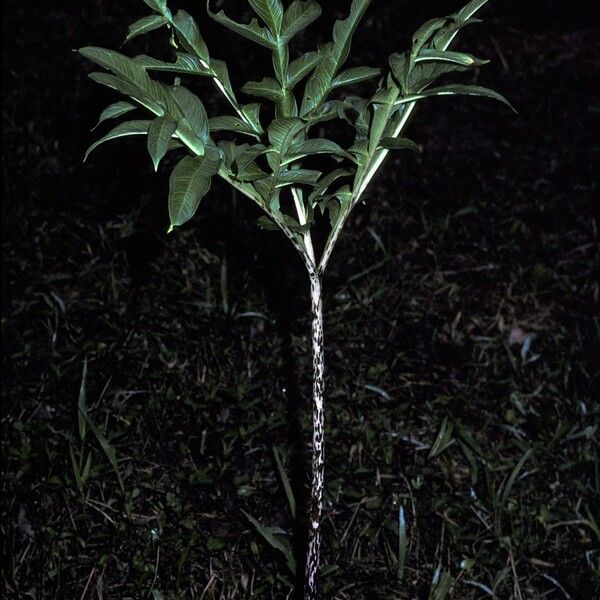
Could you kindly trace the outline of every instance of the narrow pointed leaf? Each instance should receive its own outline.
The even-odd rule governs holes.
[[[415,59],[416,64],[424,62],[443,62],[456,64],[467,67],[474,67],[483,65],[490,61],[478,59],[470,54],[460,52],[448,51],[442,51],[430,49],[423,49]]]
[[[212,176],[218,172],[221,162],[220,154],[216,148],[208,149],[206,155],[202,157],[184,157],[175,167],[170,178],[169,211],[171,225],[169,231],[183,224],[193,217],[201,200],[210,189]]]
[[[237,117],[231,116],[221,116],[219,117],[212,118],[208,120],[209,126],[211,132],[228,131],[243,133],[254,136],[254,129],[249,125]]]
[[[289,569],[294,575],[296,571],[296,563],[288,541],[284,542],[276,537],[275,538],[275,533],[280,533],[280,530],[270,527],[264,527],[255,519],[250,515],[244,511],[242,511],[258,532],[273,548],[281,552],[285,556]]]
[[[273,147],[280,152],[286,152],[293,140],[296,134],[300,132],[304,126],[303,122],[299,119],[293,118],[282,118],[280,119],[275,119],[268,128],[268,134],[269,140]]]
[[[190,126],[197,137],[205,144],[209,141],[209,132],[208,117],[203,104],[200,99],[186,88],[182,86],[175,86],[172,90],[172,95],[175,101],[180,108],[185,119]]]
[[[516,111],[509,101],[500,94],[491,89],[475,85],[457,84],[453,84],[429,89],[420,93],[404,97],[396,102],[397,105],[413,102],[425,98],[437,96],[452,95],[469,95],[485,97],[497,100],[507,105],[515,112]]]
[[[105,142],[117,138],[135,135],[147,135],[151,120],[137,120],[135,121],[128,121],[117,126],[112,130],[89,147],[85,154],[84,161],[85,162],[92,151]]]
[[[336,143],[327,139],[320,138],[318,139],[306,140],[295,143],[291,146],[286,157],[281,164],[287,164],[309,155],[326,154],[348,158],[354,161],[353,157]]]
[[[278,180],[277,187],[281,187],[293,183],[315,185],[322,174],[320,171],[307,169],[290,169],[292,170],[285,171],[279,175]]]
[[[189,52],[193,54],[206,64],[210,61],[209,53],[206,45],[200,33],[198,26],[193,18],[185,10],[179,10],[173,19],[173,26],[176,32],[181,45]]]
[[[334,78],[347,59],[350,49],[353,35],[358,25],[370,3],[370,0],[353,0],[349,17],[344,20],[335,22],[333,33],[333,42],[322,48],[323,58],[307,83],[300,112],[301,116],[306,116],[324,101],[331,90]]]
[[[420,153],[422,152],[422,148],[416,143],[406,138],[396,138],[388,137],[382,139],[380,143],[379,147],[386,149],[393,150],[401,150],[408,149]]]
[[[285,12],[282,29],[282,37],[285,41],[289,41],[298,33],[307,27],[321,15],[321,8],[318,3],[314,0],[303,1],[299,0],[294,0]]]
[[[287,83],[289,88],[292,89],[305,77],[313,70],[322,58],[318,52],[308,52],[289,64],[288,71],[288,78]]]
[[[126,41],[130,40],[137,36],[144,34],[157,29],[167,24],[168,20],[162,15],[151,15],[140,19],[131,25],[128,30]]]
[[[146,70],[162,72],[168,72],[187,75],[212,76],[212,71],[204,66],[202,62],[197,58],[188,53],[177,52],[176,55],[176,61],[172,63],[158,60],[146,55],[139,55],[132,60]]]
[[[355,68],[347,69],[334,78],[332,83],[332,87],[337,87],[346,85],[350,85],[362,82],[378,76],[381,72],[379,68],[365,67],[357,67]]]
[[[471,18],[474,14],[482,8],[489,0],[473,0],[470,2],[456,13],[456,21],[460,22],[464,22]]]
[[[111,119],[117,118],[131,111],[136,109],[137,107],[131,103],[126,101],[120,101],[110,105],[105,109],[104,109],[100,116],[97,124],[94,129],[99,125],[106,120]]]
[[[153,162],[155,170],[157,170],[160,162],[168,150],[171,139],[177,128],[177,122],[171,118],[165,117],[159,117],[152,122],[148,130],[148,150]]]
[[[158,12],[162,14],[168,11],[167,4],[166,0],[143,0],[149,7]]]
[[[337,169],[320,179],[316,188],[311,193],[308,199],[309,205],[313,205],[315,202],[319,201],[320,197],[324,196],[329,187],[338,179],[342,177],[352,175],[353,171],[346,169]]]
[[[213,13],[208,6],[208,13],[217,22],[234,32],[260,45],[273,49],[274,45],[274,38],[270,31],[266,28],[260,26],[255,18],[248,24],[239,23],[229,18],[222,10],[217,13]]]
[[[280,100],[282,96],[282,91],[280,85],[275,79],[268,77],[259,82],[248,82],[241,88],[243,92],[249,95],[266,98],[267,99],[276,102]]]
[[[280,35],[284,13],[283,5],[280,0],[249,0],[250,5],[263,21],[275,35]]]

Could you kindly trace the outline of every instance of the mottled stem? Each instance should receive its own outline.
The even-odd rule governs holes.
[[[323,326],[322,292],[320,275],[314,270],[309,270],[311,289],[313,380],[313,433],[312,456],[312,481],[310,502],[308,548],[305,576],[305,585],[304,596],[305,600],[316,600],[320,557],[321,535],[320,523],[323,510],[324,472],[324,349]]]

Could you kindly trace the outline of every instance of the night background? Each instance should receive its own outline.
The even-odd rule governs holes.
[[[215,184],[192,221],[167,237],[170,156],[156,174],[140,137],[108,142],[82,164],[84,152],[107,128],[90,132],[103,108],[121,97],[85,77],[95,67],[72,50],[92,44],[129,54],[165,52],[164,30],[122,45],[129,24],[150,12],[141,0],[11,1],[3,6],[3,292],[1,549],[0,593],[4,599],[287,598],[294,580],[284,552],[303,554],[310,447],[310,332],[307,276],[291,245],[281,234],[257,228],[259,210],[222,183]],[[326,499],[321,581],[324,599],[600,598],[599,311],[600,306],[598,216],[600,145],[600,27],[592,1],[491,1],[481,13],[485,23],[467,28],[455,47],[492,61],[467,80],[496,89],[516,105],[518,116],[499,103],[477,98],[440,98],[422,102],[407,132],[425,151],[393,153],[370,189],[369,198],[352,215],[331,260],[325,284],[326,389]],[[389,53],[406,50],[415,29],[428,19],[453,12],[467,0],[374,0],[354,43],[349,65],[385,66]],[[207,19],[203,2],[169,0],[170,9],[185,8],[197,18],[212,54],[227,61],[235,87],[268,74],[269,54]],[[324,17],[298,38],[302,49],[330,39],[332,22],[346,15],[350,0],[326,1]],[[211,114],[226,108],[208,82],[194,86]],[[407,551],[403,575],[398,577],[399,507],[406,518]],[[246,514],[274,531],[285,552],[271,547]],[[285,492],[286,472],[301,511],[293,519]],[[214,2],[241,19],[244,2]],[[89,420],[81,425],[82,402]]]

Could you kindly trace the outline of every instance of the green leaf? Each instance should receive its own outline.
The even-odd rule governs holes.
[[[85,154],[84,161],[85,162],[92,151],[105,142],[114,139],[134,135],[147,135],[151,120],[137,120],[135,121],[130,121],[120,124],[89,147]]]
[[[249,95],[265,98],[272,101],[277,102],[282,98],[282,90],[279,84],[275,79],[266,77],[261,82],[248,82],[241,88],[243,92]]]
[[[159,103],[162,95],[161,89],[158,83],[151,80],[144,68],[131,59],[111,50],[94,47],[86,47],[79,50],[82,55],[114,73],[115,77],[105,74],[93,73],[89,75],[93,80],[118,90],[133,97],[156,114],[162,117],[162,110]]]
[[[465,22],[469,19],[486,4],[489,0],[473,0],[464,7],[458,11],[455,16],[456,21],[461,22]]]
[[[445,17],[441,18],[436,18],[429,21],[423,25],[413,34],[411,54],[411,60],[418,56],[423,48],[430,40],[435,33],[443,27],[448,22],[448,18]]]
[[[303,1],[299,0],[294,0],[285,12],[282,28],[282,37],[285,41],[289,41],[298,33],[307,27],[321,15],[321,6],[314,0]]]
[[[284,11],[281,0],[249,0],[250,5],[268,27],[275,36],[279,36],[282,26]]]
[[[308,199],[308,204],[312,206],[324,196],[329,187],[338,179],[342,177],[352,175],[353,171],[346,169],[338,169],[323,177],[318,183],[317,187],[312,191]]]
[[[454,427],[454,423],[450,421],[446,417],[443,421],[439,432],[431,448],[429,455],[430,459],[435,457],[442,453],[447,448],[455,442],[455,440],[452,436]]]
[[[260,115],[261,103],[252,103],[250,104],[240,106],[241,111],[249,125],[253,128],[256,133],[262,134],[263,130],[260,121]]]
[[[179,10],[173,19],[173,25],[178,39],[183,47],[189,52],[196,55],[207,67],[210,60],[208,49],[201,35],[198,27],[194,19],[184,10]]]
[[[381,148],[392,150],[402,150],[407,149],[415,151],[421,153],[423,149],[419,145],[412,141],[406,138],[396,138],[388,137],[382,139],[379,146]]]
[[[166,0],[143,0],[150,8],[156,11],[161,13],[165,13],[168,11],[167,4]]]
[[[137,36],[144,34],[157,29],[167,24],[168,20],[162,15],[151,15],[140,19],[131,25],[128,30],[128,33],[126,37],[126,42]]]
[[[377,68],[367,67],[356,67],[345,70],[337,76],[336,76],[332,83],[333,88],[346,85],[350,85],[366,81],[381,74],[381,70]]]
[[[353,35],[359,23],[370,3],[370,0],[353,0],[349,17],[345,20],[336,22],[333,31],[333,42],[326,45],[318,51],[324,56],[307,83],[300,113],[304,118],[324,101],[331,90],[334,77],[347,59],[350,49]]]
[[[148,130],[148,150],[153,162],[156,172],[160,162],[168,150],[171,139],[176,130],[178,125],[176,121],[168,117],[159,117],[152,122]]]
[[[277,180],[277,187],[282,187],[291,184],[298,184],[315,185],[322,174],[320,171],[305,169],[293,169],[281,172]]]
[[[100,115],[99,120],[94,129],[99,125],[106,120],[111,119],[117,118],[137,108],[137,107],[129,102],[123,101],[119,101],[107,107]]]
[[[212,71],[204,66],[200,60],[191,54],[178,52],[174,63],[162,61],[153,58],[146,55],[139,55],[134,58],[133,61],[146,70],[164,72],[169,72],[187,75],[212,76]]]
[[[274,119],[268,129],[268,133],[269,141],[276,150],[282,154],[286,153],[294,138],[304,127],[304,123],[300,119],[294,118],[281,118],[279,119]]]
[[[262,216],[258,219],[257,223],[261,228],[270,231],[277,231],[281,228],[277,224],[266,216]]]
[[[209,127],[211,132],[230,131],[252,135],[254,135],[254,129],[249,124],[234,116],[221,116],[209,119]]]
[[[244,24],[236,22],[226,16],[223,10],[217,13],[213,13],[210,9],[210,0],[207,8],[208,13],[214,20],[234,32],[260,45],[273,49],[275,46],[273,35],[268,29],[260,26],[255,18],[248,24]]]
[[[403,505],[400,505],[398,513],[398,533],[399,539],[398,548],[397,571],[397,577],[399,581],[403,581],[405,564],[408,549],[407,528]]]
[[[298,83],[314,69],[321,59],[319,52],[308,52],[293,61],[289,65],[287,75],[288,75],[287,84],[289,89],[293,89]]]
[[[397,105],[414,102],[421,99],[435,96],[456,95],[470,95],[491,98],[499,101],[507,105],[515,112],[516,111],[509,101],[500,94],[490,89],[476,85],[458,84],[452,84],[434,88],[415,94],[403,97],[396,102]]]
[[[354,157],[342,148],[336,143],[327,139],[320,138],[296,142],[290,147],[286,157],[282,162],[283,165],[288,164],[306,156],[320,154],[328,154],[348,158],[354,162]]]
[[[466,53],[450,51],[442,51],[430,49],[423,49],[415,60],[415,64],[422,62],[439,62],[450,63],[468,67],[474,67],[483,65],[488,63],[490,61],[478,59],[471,55]]]
[[[169,233],[176,227],[183,224],[193,217],[202,199],[210,189],[212,176],[218,172],[221,164],[221,154],[216,148],[206,148],[206,154],[201,157],[184,157],[175,167],[170,178],[170,188],[168,205],[171,224]]]
[[[269,545],[283,554],[286,559],[287,565],[293,575],[296,573],[296,563],[289,543],[287,540],[283,541],[275,536],[275,534],[283,533],[280,529],[271,527],[266,527],[262,525],[250,515],[244,511],[242,511],[258,532]]]
[[[200,99],[186,88],[182,86],[174,86],[172,89],[172,95],[176,103],[179,107],[186,121],[197,138],[205,144],[209,142],[209,130],[208,117],[204,106]]]
[[[463,21],[458,21],[448,24],[435,34],[433,38],[433,46],[439,50],[444,50],[449,46],[456,35],[459,31],[470,24],[481,23],[481,19],[470,18]]]
[[[290,481],[283,466],[279,448],[277,446],[273,446],[273,452],[276,464],[288,501],[292,518],[296,519],[296,503]]]

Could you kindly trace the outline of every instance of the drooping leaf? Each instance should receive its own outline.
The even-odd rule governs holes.
[[[346,85],[350,85],[362,82],[378,76],[381,72],[379,68],[365,67],[356,67],[345,70],[335,77],[332,83],[333,88]]]
[[[105,142],[117,138],[135,135],[147,135],[151,120],[135,120],[122,123],[117,126],[112,130],[89,147],[85,154],[84,161],[85,162],[92,151]]]
[[[173,19],[173,27],[182,46],[189,52],[197,57],[207,65],[210,60],[209,52],[198,27],[194,19],[185,10],[179,10]]]
[[[509,101],[500,94],[491,89],[480,86],[467,84],[452,84],[448,85],[432,88],[422,92],[403,97],[396,102],[397,105],[401,104],[410,103],[425,98],[437,96],[454,95],[469,95],[485,97],[497,100],[507,105],[514,111],[516,111]]]
[[[155,170],[157,170],[160,162],[168,150],[170,141],[178,126],[177,121],[168,117],[157,117],[150,125],[148,132],[148,150],[153,162]]]
[[[283,20],[284,10],[281,0],[249,0],[250,5],[276,37],[280,34]]]
[[[221,162],[221,156],[218,150],[214,148],[207,148],[204,157],[184,157],[175,167],[170,177],[169,212],[171,224],[169,232],[186,222],[194,216],[201,200],[210,189],[212,177],[218,172]]]
[[[307,27],[321,15],[321,6],[314,0],[309,0],[305,1],[299,0],[294,0],[285,12],[283,21],[282,32],[282,37],[285,41],[289,41],[298,33]]]
[[[168,22],[167,18],[161,15],[152,15],[141,18],[130,26],[126,38],[126,42],[137,36],[144,34],[157,29],[167,24]]]
[[[448,47],[458,32],[470,24],[480,23],[481,19],[470,18],[463,21],[457,21],[448,24],[435,34],[432,41],[434,48],[443,50]]]
[[[430,40],[435,33],[439,30],[448,22],[448,18],[436,18],[429,21],[423,25],[413,34],[412,43],[412,48],[410,53],[412,62],[421,52],[421,51]]]
[[[120,101],[112,104],[102,111],[99,120],[94,129],[99,125],[106,120],[111,119],[117,118],[137,108],[134,104],[126,101]]]
[[[346,60],[350,50],[353,35],[359,23],[370,3],[370,0],[353,0],[349,17],[344,20],[335,22],[333,33],[333,41],[319,50],[323,57],[307,83],[300,113],[303,117],[307,115],[323,102],[331,90],[333,80]]]

